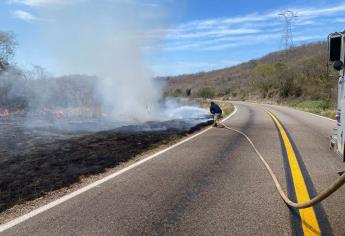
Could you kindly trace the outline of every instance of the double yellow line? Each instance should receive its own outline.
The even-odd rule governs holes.
[[[305,202],[311,199],[310,198],[306,184],[299,164],[296,155],[286,132],[282,125],[276,117],[269,111],[265,110],[273,120],[278,128],[284,144],[286,151],[289,167],[291,171],[292,179],[298,203]],[[299,212],[303,231],[304,235],[321,235],[320,227],[313,207],[308,207],[310,208],[300,209]]]

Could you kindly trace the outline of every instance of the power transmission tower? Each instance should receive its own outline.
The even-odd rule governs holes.
[[[292,27],[292,23],[294,19],[298,17],[293,11],[288,10],[280,13],[279,15],[282,16],[285,22],[285,25],[284,30],[282,36],[282,43],[284,43],[285,49],[286,51],[290,48],[294,46],[293,40]]]

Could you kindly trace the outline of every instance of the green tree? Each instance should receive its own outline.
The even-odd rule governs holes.
[[[186,89],[185,93],[187,97],[191,96],[191,88],[187,88],[189,89]]]
[[[281,68],[283,69],[278,70],[276,74],[276,77],[278,82],[279,96],[283,98],[286,98],[290,96],[294,95],[295,84],[294,80],[296,76],[295,75],[292,71],[286,68]]]
[[[273,74],[276,70],[277,69],[275,65],[273,64],[259,63],[261,64],[257,64],[255,68],[255,73],[261,77],[266,78],[267,78],[273,75]]]
[[[14,35],[10,33],[0,31],[0,71],[6,70],[6,69],[9,65],[10,61],[14,55],[15,53],[16,41]]]
[[[213,98],[215,94],[213,90],[211,88],[207,87],[205,88],[203,88],[199,90],[199,97],[201,97],[205,99],[208,98]]]

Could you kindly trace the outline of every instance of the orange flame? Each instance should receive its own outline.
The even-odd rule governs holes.
[[[11,114],[7,108],[2,112],[0,112],[0,117],[7,117],[11,115]]]
[[[65,116],[63,115],[65,115],[63,111],[56,111],[52,113],[54,114],[54,116],[59,119],[63,117]]]

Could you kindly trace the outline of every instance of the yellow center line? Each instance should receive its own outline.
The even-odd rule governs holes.
[[[304,202],[310,200],[310,198],[305,182],[304,178],[291,143],[283,127],[276,117],[270,112],[266,110],[267,113],[271,116],[278,128],[285,146],[288,160],[292,176],[293,183],[298,203]],[[302,223],[302,227],[304,235],[321,235],[321,234],[317,218],[313,207],[308,207],[310,208],[300,209],[299,211]]]

